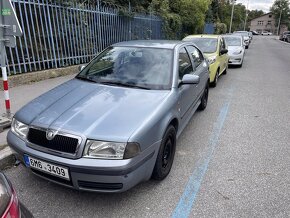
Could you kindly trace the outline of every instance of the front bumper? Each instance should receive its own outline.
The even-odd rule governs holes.
[[[77,159],[70,159],[49,154],[35,150],[27,146],[25,142],[9,130],[7,137],[7,142],[14,152],[16,157],[23,163],[25,163],[24,158],[24,154],[47,162],[65,167],[69,169],[70,181],[65,180],[45,173],[34,169],[30,168],[33,173],[43,178],[58,184],[79,190],[98,192],[106,192],[110,193],[117,192],[124,192],[141,182],[150,179],[155,163],[161,141],[152,145],[137,156],[131,159],[125,160],[107,160],[83,158]]]
[[[244,54],[242,53],[238,55],[230,55],[229,62],[228,61],[229,65],[241,65],[243,62],[243,58]]]

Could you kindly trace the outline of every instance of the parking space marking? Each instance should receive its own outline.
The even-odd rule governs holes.
[[[189,217],[191,210],[193,206],[204,176],[208,168],[208,166],[212,158],[219,139],[220,134],[227,116],[230,103],[229,99],[225,103],[221,109],[218,117],[215,123],[212,134],[209,141],[209,150],[207,154],[200,164],[197,165],[191,175],[183,193],[175,209],[172,214],[172,218],[182,218]],[[232,93],[232,89],[230,89],[230,96]]]

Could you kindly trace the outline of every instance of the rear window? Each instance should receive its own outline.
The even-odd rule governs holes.
[[[227,45],[230,46],[241,46],[241,38],[237,37],[224,37],[225,40]]]
[[[194,43],[202,52],[207,53],[212,53],[216,52],[218,43],[218,39],[214,38],[203,38],[205,37],[199,38],[192,38],[188,37],[188,38],[183,39],[183,41],[189,41]]]

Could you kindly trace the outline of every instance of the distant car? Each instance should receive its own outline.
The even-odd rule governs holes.
[[[250,40],[249,33],[246,31],[236,31],[232,33],[235,34],[243,36],[243,39],[246,50],[247,49],[249,48],[250,42],[251,38]]]
[[[284,31],[280,36],[279,38],[280,40],[288,42],[288,37],[286,36],[290,35],[290,31]]]
[[[261,35],[266,36],[264,35],[270,36],[268,35],[272,35],[272,33],[267,31],[262,31]]]
[[[33,216],[25,206],[21,203],[19,201],[15,191],[11,183],[1,171],[0,174],[0,217],[5,218],[32,218]]]
[[[238,66],[242,67],[244,59],[245,49],[243,45],[243,38],[242,36],[234,35],[225,35],[224,38],[228,49],[228,53],[230,58],[229,61],[229,65],[238,65]]]
[[[248,32],[250,39],[251,42],[253,38],[253,33],[252,32]]]
[[[222,74],[226,74],[227,73],[229,57],[227,53],[228,51],[226,45],[222,36],[218,35],[189,35],[182,40],[184,41],[188,41],[192,42],[200,48],[207,58],[210,65],[210,82],[213,87],[216,87],[218,81],[218,77]]]
[[[73,79],[49,91],[26,105],[15,114],[7,139],[9,145],[14,150],[17,157],[36,175],[56,183],[79,190],[110,193],[126,191],[139,183],[151,179],[162,180],[169,174],[175,156],[176,140],[186,126],[197,109],[204,110],[207,105],[209,86],[209,66],[201,51],[192,42],[152,40],[121,42],[108,47],[95,58]]]
[[[256,31],[251,31],[253,35],[260,35],[260,33]]]

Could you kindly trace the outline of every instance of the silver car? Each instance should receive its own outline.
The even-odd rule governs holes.
[[[243,45],[243,37],[238,35],[225,35],[223,36],[226,43],[228,49],[229,61],[229,65],[237,65],[240,67],[242,67],[244,59],[245,51],[245,49]]]
[[[208,65],[202,53],[191,42],[171,41],[132,41],[115,44],[107,48],[95,58],[73,79],[40,96],[25,106],[14,115],[12,126],[7,137],[8,143],[18,157],[34,174],[59,184],[80,190],[103,192],[121,192],[129,189],[141,182],[152,178],[162,180],[169,174],[174,158],[176,143],[176,139],[181,133],[194,113],[198,108],[202,110],[207,106],[209,79]]]
[[[232,33],[234,34],[243,36],[244,43],[242,44],[244,44],[246,49],[248,49],[250,44],[251,40],[249,36],[249,33],[246,31],[236,31]]]

